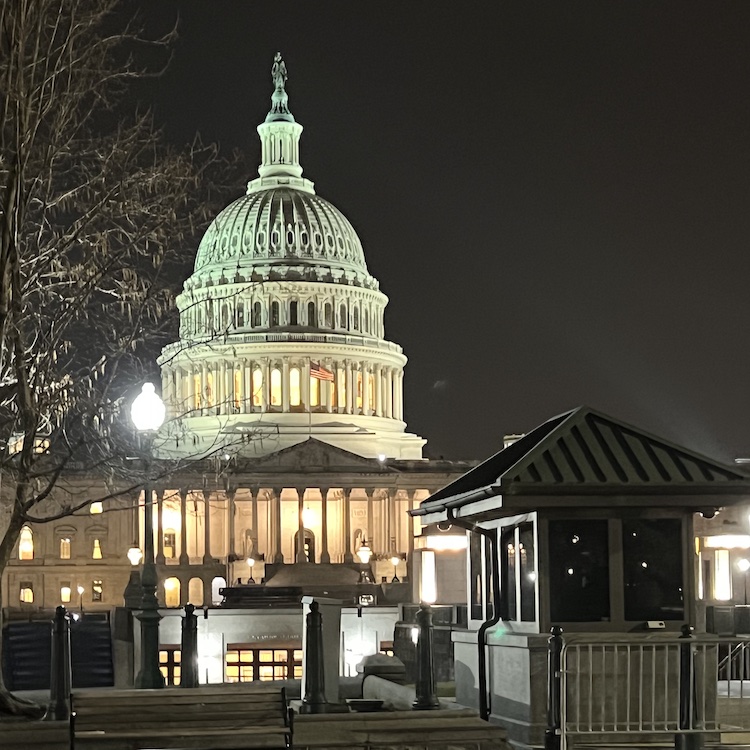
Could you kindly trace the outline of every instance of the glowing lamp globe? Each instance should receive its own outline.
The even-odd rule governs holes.
[[[134,544],[127,552],[127,557],[132,566],[136,566],[139,564],[143,556],[142,552],[138,546]]]
[[[141,393],[136,397],[131,406],[131,419],[137,430],[142,432],[159,430],[164,421],[166,412],[164,403],[160,397],[156,394],[154,385],[148,382],[143,384]]]
[[[356,553],[362,564],[367,565],[371,558],[372,554],[372,550],[368,545],[366,540],[364,539]]]
[[[400,556],[395,555],[390,558],[391,563],[394,567],[398,566],[401,560]]]
[[[743,558],[737,561],[737,566],[741,572],[747,572],[750,567],[750,560],[746,559],[747,558]]]

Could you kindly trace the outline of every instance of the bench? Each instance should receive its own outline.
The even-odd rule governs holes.
[[[116,690],[108,689],[75,691],[72,695],[71,737],[73,750],[97,750],[105,748],[112,750],[192,749],[209,750],[243,750],[247,748],[264,748],[282,750],[291,747],[291,731],[285,689],[251,685],[223,685],[202,687],[191,689],[167,688],[159,690]]]

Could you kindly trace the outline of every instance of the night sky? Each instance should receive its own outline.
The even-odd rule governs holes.
[[[584,404],[725,461],[750,452],[750,252],[750,3],[635,0],[464,2],[417,0],[394,2],[261,2],[257,0],[141,0],[149,24],[157,30],[179,13],[181,36],[170,71],[152,88],[156,116],[173,142],[188,141],[196,131],[226,149],[241,148],[255,165],[261,150],[255,129],[270,108],[272,55],[280,49],[287,63],[290,110],[304,127],[300,161],[319,194],[346,213],[363,242],[369,268],[389,298],[385,333],[406,352],[405,406],[408,429],[427,438],[426,456],[482,459],[500,448],[504,432],[527,431],[557,413]]]

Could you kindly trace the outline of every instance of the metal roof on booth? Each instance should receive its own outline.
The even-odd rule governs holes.
[[[462,507],[492,497],[499,508],[498,496],[503,496],[502,505],[519,505],[504,499],[514,496],[556,497],[561,505],[563,496],[577,496],[590,499],[581,504],[592,505],[591,497],[688,496],[693,498],[689,505],[704,501],[700,498],[727,495],[750,496],[750,477],[738,470],[586,407],[581,407],[552,418],[428,498],[413,513],[421,516],[440,513],[441,509]]]

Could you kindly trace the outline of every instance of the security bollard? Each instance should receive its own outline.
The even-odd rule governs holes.
[[[70,622],[64,606],[57,606],[52,624],[50,701],[44,716],[43,721],[66,721],[70,719],[71,711],[70,695],[71,689],[71,661],[70,638]]]
[[[561,658],[563,643],[562,628],[558,626],[552,626],[551,635],[548,641],[548,674],[547,697],[547,727],[545,733],[545,750],[560,750],[561,744],[561,728],[562,724],[561,709]]]
[[[679,727],[682,731],[674,736],[675,750],[701,750],[703,746],[703,735],[689,730],[699,729],[697,700],[696,699],[696,674],[692,644],[694,628],[688,624],[684,624],[681,629],[680,644],[679,702]]]
[[[199,682],[197,636],[197,618],[194,605],[189,603],[185,605],[185,614],[181,624],[181,664],[180,687],[189,688],[197,688]]]
[[[421,605],[416,617],[418,630],[417,651],[417,662],[416,699],[412,704],[412,710],[434,710],[440,707],[435,688],[432,610],[429,605]]]
[[[326,713],[328,709],[328,704],[325,694],[322,618],[317,601],[311,601],[310,610],[306,617],[305,670],[305,695],[302,701],[301,713]]]

